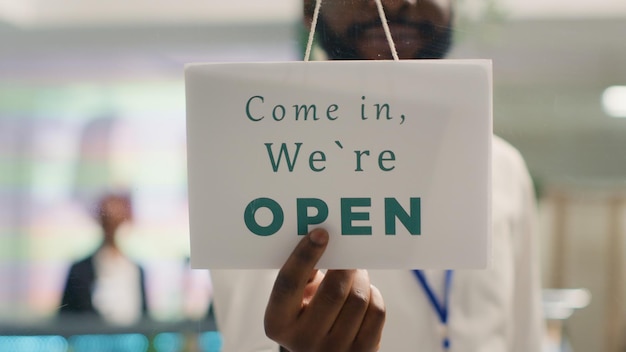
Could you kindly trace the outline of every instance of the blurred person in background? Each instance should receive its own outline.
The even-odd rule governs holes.
[[[536,352],[541,350],[543,330],[535,223],[536,207],[532,184],[523,159],[515,149],[495,136],[492,142],[492,200],[493,256],[490,268],[485,270],[419,270],[330,270],[324,273],[312,269],[332,240],[324,230],[315,230],[303,238],[281,270],[212,270],[215,312],[218,327],[224,339],[224,352],[292,351],[381,351]],[[388,59],[392,57],[375,2],[371,0],[327,0],[322,3],[317,29],[317,38],[329,59]],[[444,58],[451,43],[453,18],[453,0],[381,0],[400,59]],[[304,23],[311,27],[315,0],[304,0]]]
[[[102,318],[105,322],[120,325],[128,325],[138,322],[147,312],[147,306],[144,270],[125,255],[120,249],[117,243],[116,238],[122,225],[132,220],[132,204],[129,194],[107,193],[102,196],[98,203],[96,217],[102,231],[103,239],[101,244],[96,251],[80,261],[73,263],[68,273],[63,293],[60,309],[61,315],[66,316],[71,314],[75,316],[94,316]]]

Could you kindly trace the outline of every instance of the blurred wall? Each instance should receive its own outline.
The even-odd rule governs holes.
[[[626,33],[626,21],[621,18],[569,19],[519,19],[509,22],[496,15],[489,20],[463,23],[456,33],[457,43],[451,56],[455,58],[490,58],[494,60],[495,106],[495,131],[521,150],[537,183],[541,209],[543,281],[546,287],[586,287],[593,295],[591,306],[575,313],[565,324],[575,351],[623,351],[624,303],[625,212],[626,170],[626,120],[612,119],[603,112],[600,100],[601,92],[610,85],[626,83],[626,45],[620,33]],[[50,100],[60,99],[58,95],[32,96],[33,91],[54,91],[57,86],[71,85],[78,96],[65,95],[66,104],[72,105],[84,98],[87,91],[99,95],[129,84],[144,92],[139,105],[148,106],[154,101],[161,101],[169,89],[182,93],[182,72],[184,63],[202,61],[255,61],[300,59],[297,21],[280,21],[275,23],[221,24],[193,23],[125,25],[17,27],[0,23],[0,40],[8,50],[0,50],[0,100],[0,155],[4,172],[0,174],[0,223],[4,224],[0,232],[0,316],[18,320],[26,313],[41,317],[20,294],[32,285],[23,276],[39,269],[28,265],[25,260],[39,253],[29,234],[29,215],[39,190],[30,183],[42,177],[36,170],[37,164],[54,156],[54,149],[43,148],[49,153],[39,160],[30,154],[39,143],[36,124],[46,127],[49,145],[68,144],[70,149],[78,144],[80,124],[71,118],[54,128],[56,117],[48,114]],[[113,99],[116,114],[122,119],[149,119],[153,124],[167,118],[149,111],[142,115]],[[52,182],[44,195],[57,195],[71,180],[62,178]],[[174,102],[169,115],[181,120],[184,115],[184,102]],[[149,86],[171,82],[170,88],[150,90]]]

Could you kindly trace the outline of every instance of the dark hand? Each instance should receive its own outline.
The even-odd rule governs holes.
[[[337,351],[355,351],[362,352],[378,350],[385,318],[384,302],[379,290],[370,284],[368,273],[364,270],[329,270],[325,275],[314,268],[326,248],[328,241],[328,233],[324,230],[316,229],[302,239],[296,247],[279,272],[273,288],[265,314],[265,331],[269,337],[292,352]]]

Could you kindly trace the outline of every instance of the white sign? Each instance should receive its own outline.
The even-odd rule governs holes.
[[[490,256],[492,97],[491,62],[486,60],[417,60],[413,61],[353,61],[226,64],[194,64],[186,66],[188,168],[192,266],[199,268],[280,268],[303,234],[318,226],[326,228],[331,236],[328,248],[318,266],[322,268],[485,268]]]

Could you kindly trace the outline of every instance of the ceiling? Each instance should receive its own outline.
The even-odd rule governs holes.
[[[241,0],[235,1],[213,0],[113,0],[104,1],[100,0],[0,0],[0,20],[21,27],[80,26],[94,26],[134,24],[227,23],[291,21],[295,16],[299,8],[299,2],[294,0]]]
[[[626,2],[622,0],[494,0],[494,2],[499,4],[506,14],[515,19],[544,19],[551,18],[556,19],[575,18],[579,19],[588,18],[622,18],[626,17]],[[480,2],[484,3],[489,1],[483,0],[470,0],[468,1]],[[469,0],[458,0],[460,2]]]
[[[129,24],[234,23],[265,22],[288,22],[297,17],[302,3],[298,0],[239,0],[235,1],[213,0],[107,0],[0,0],[0,20],[18,27],[83,26],[94,26]],[[491,9],[497,8],[499,12],[513,19],[562,18],[594,18],[617,17],[626,18],[626,1],[619,0],[457,0],[464,13],[474,17]]]
[[[117,0],[0,0],[0,19],[20,27],[63,26],[84,26],[120,24],[147,24],[206,23],[263,22],[287,21],[294,18],[298,9],[298,1],[290,0],[265,0],[261,1],[251,0],[226,1],[220,0]]]

